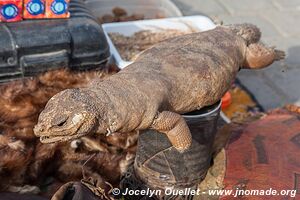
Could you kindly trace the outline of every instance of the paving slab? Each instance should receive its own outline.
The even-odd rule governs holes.
[[[238,75],[238,78],[242,83],[253,95],[256,101],[259,102],[260,106],[265,110],[269,110],[269,109],[285,105],[286,103],[290,102],[290,99],[288,98],[286,93],[281,90],[282,89],[278,88],[270,82],[270,80],[266,78],[264,74],[257,71],[249,70],[241,70]]]
[[[256,24],[262,31],[262,39],[264,43],[274,46],[285,51],[287,55],[285,60],[275,63],[271,67],[261,70],[243,70],[239,73],[238,78],[243,85],[252,93],[265,110],[281,106],[287,103],[296,103],[300,106],[300,16],[300,0],[211,0],[173,0],[176,5],[182,10],[185,15],[198,14],[204,14],[218,22],[223,21],[225,24],[246,22]]]
[[[277,88],[277,91],[281,91],[282,94],[285,94],[286,100],[289,101],[284,103],[292,102],[299,102],[300,100],[300,81],[299,83],[300,75],[300,71],[299,67],[295,66],[281,66],[280,63],[275,63],[272,67],[268,68],[262,70],[261,74],[270,82],[271,82],[273,87]]]
[[[284,63],[291,67],[300,66],[300,34],[299,36],[293,37],[291,36],[287,38],[279,37],[268,37],[263,39],[263,41],[267,44],[272,44],[272,46],[276,46],[276,47],[281,49],[285,51],[287,55],[286,56],[286,60],[285,58]],[[300,77],[299,80],[300,82]]]
[[[300,0],[274,0],[273,3],[278,9],[283,10],[300,10]]]
[[[271,9],[275,9],[275,7],[271,2],[270,4],[270,0],[219,0],[218,2],[224,6],[231,14],[248,13],[250,14],[255,12],[268,10]]]
[[[262,13],[258,13],[262,16],[277,28],[285,37],[294,36],[300,35],[300,25],[299,27],[300,12],[298,11],[287,11],[271,10],[267,10]]]
[[[180,9],[183,13],[185,15],[199,14],[212,15],[217,15],[221,13],[228,13],[228,12],[223,5],[218,3],[217,1],[207,0],[184,0],[173,0],[173,1]]]

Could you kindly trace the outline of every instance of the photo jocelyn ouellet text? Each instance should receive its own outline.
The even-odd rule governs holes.
[[[136,190],[125,188],[122,192],[119,188],[115,188],[111,191],[113,195],[121,195],[119,194],[126,196],[126,195],[133,196],[139,196],[139,195],[151,197],[156,196],[161,196],[162,194],[168,196],[176,196],[181,195],[179,196],[199,195],[220,196],[231,196],[235,197],[246,196],[287,196],[292,197],[292,198],[296,196],[297,190],[278,190],[271,188],[263,190],[263,189],[242,190],[236,189],[238,190],[224,189],[213,189],[205,191],[202,191],[198,189],[194,189],[188,188],[181,189],[167,188],[163,191],[164,190],[153,190],[148,188],[144,190]]]

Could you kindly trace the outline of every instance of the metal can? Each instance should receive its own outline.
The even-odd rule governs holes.
[[[187,188],[196,189],[199,183],[204,179],[212,161],[212,153],[213,144],[217,130],[217,122],[219,117],[221,105],[221,100],[213,105],[205,107],[199,110],[188,113],[182,115],[186,121],[190,129],[192,136],[192,144],[190,148],[182,153],[176,150],[171,144],[165,134],[152,130],[143,131],[140,135],[138,143],[137,153],[131,177],[136,180],[140,188],[142,183],[145,188],[149,188],[153,190],[160,190],[164,191],[168,188],[172,188],[175,190],[186,190]],[[124,184],[122,188],[130,186]]]

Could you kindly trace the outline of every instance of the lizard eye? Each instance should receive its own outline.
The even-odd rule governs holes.
[[[67,120],[68,120],[68,116],[61,116],[59,117],[55,120],[53,121],[53,125],[56,126],[60,127],[66,124]]]
[[[68,120],[64,120],[66,121],[63,121],[56,125],[59,126],[63,126],[66,122]]]

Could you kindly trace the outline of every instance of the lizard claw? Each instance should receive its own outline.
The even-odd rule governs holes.
[[[280,60],[285,58],[285,52],[280,50],[275,49],[274,51],[275,53],[275,60]]]

